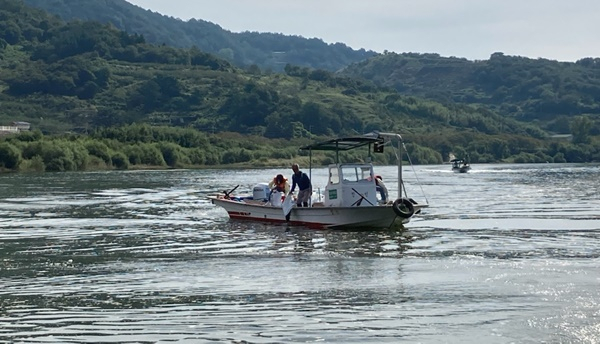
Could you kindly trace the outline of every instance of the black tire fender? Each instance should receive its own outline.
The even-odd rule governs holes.
[[[414,206],[412,202],[408,199],[404,198],[400,198],[395,200],[392,206],[393,210],[397,215],[398,216],[402,218],[409,218],[413,216],[415,212]]]

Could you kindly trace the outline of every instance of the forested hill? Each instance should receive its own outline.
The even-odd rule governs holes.
[[[586,114],[600,115],[600,58],[583,58],[576,62],[561,62],[544,59],[533,59],[496,53],[491,56],[489,60],[471,61],[462,58],[442,57],[436,54],[387,53],[350,66],[341,73],[346,76],[366,78],[381,86],[392,87],[402,94],[432,99],[446,103],[481,104],[503,115],[526,121],[538,121],[543,125],[555,122],[564,116],[569,117]],[[554,131],[564,131],[568,128],[555,128]]]
[[[143,9],[124,0],[23,0],[27,4],[40,8],[57,15],[66,20],[89,20],[112,24],[117,28],[132,34],[143,35],[147,42],[159,45],[164,44],[174,47],[187,48],[196,47],[202,51],[215,54],[241,67],[255,65],[264,70],[282,71],[286,64],[336,71],[354,62],[362,61],[377,54],[373,51],[355,50],[342,43],[328,44],[317,38],[308,38],[272,33],[247,32],[235,33],[225,30],[216,24],[199,19],[185,21]]]
[[[213,23],[201,20],[184,21],[140,8],[124,0],[24,0],[24,2],[58,15],[67,20],[93,20],[112,25],[127,32],[142,35],[147,43],[177,47],[197,47],[202,51],[214,54],[239,66],[257,66],[264,70],[283,71],[286,64],[303,67],[333,71],[343,69],[341,76],[358,77],[373,81],[376,85],[394,88],[401,94],[434,100],[445,103],[478,104],[502,115],[526,122],[537,121],[537,125],[549,131],[560,133],[568,132],[570,120],[573,116],[600,114],[600,59],[583,58],[575,63],[561,62],[544,59],[532,59],[495,53],[488,60],[470,61],[463,58],[442,57],[437,54],[397,53],[376,54],[362,50],[355,51],[341,43],[327,44],[320,40],[270,33],[258,33],[254,32],[232,33]]]
[[[0,0],[0,125],[8,125],[14,121],[28,121],[37,134],[5,139],[12,141],[2,147],[14,157],[21,155],[33,160],[37,153],[26,152],[32,140],[37,140],[43,135],[82,133],[81,138],[93,134],[108,149],[126,154],[124,144],[164,140],[193,149],[191,160],[209,155],[211,164],[254,161],[265,164],[272,158],[293,159],[297,153],[298,141],[382,130],[402,133],[414,163],[440,163],[447,160],[450,152],[460,156],[468,155],[472,162],[516,161],[523,162],[545,161],[564,162],[600,161],[598,124],[587,116],[577,116],[568,120],[565,133],[573,134],[573,142],[558,142],[536,124],[525,124],[480,106],[451,103],[444,104],[421,98],[401,95],[393,89],[376,86],[371,82],[317,69],[286,65],[283,73],[269,73],[256,68],[241,69],[218,57],[193,48],[177,48],[146,43],[144,36],[127,34],[111,25],[83,21],[64,22],[44,11],[26,6],[19,0]],[[229,135],[210,139],[210,145],[197,146],[189,136]],[[386,163],[393,153],[389,152],[379,162]],[[153,131],[150,127],[161,126],[170,129]],[[186,131],[174,132],[175,127],[183,127]],[[264,144],[265,139],[278,140]],[[138,160],[130,155],[129,162]],[[72,144],[65,142],[62,149]],[[56,152],[49,150],[48,157]]]

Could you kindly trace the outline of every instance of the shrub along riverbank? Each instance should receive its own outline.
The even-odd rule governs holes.
[[[155,127],[144,124],[134,124],[128,126],[100,129],[89,135],[69,134],[54,136],[45,136],[39,131],[26,131],[4,137],[0,143],[0,165],[3,171],[18,171],[22,172],[107,170],[120,169],[198,168],[223,166],[232,167],[271,167],[288,166],[293,162],[298,162],[304,165],[308,165],[308,156],[298,148],[314,141],[310,138],[298,138],[293,140],[277,139],[267,139],[256,136],[246,136],[236,133],[207,134],[190,128],[166,127]],[[418,147],[420,157],[418,162],[433,163],[441,163],[441,156],[428,148]],[[317,165],[324,165],[333,162],[334,156],[330,154],[315,154],[312,161]],[[376,163],[386,164],[396,160],[392,151],[372,157]],[[341,157],[349,159],[361,159],[365,157],[365,152],[353,152],[352,154],[344,153]]]
[[[229,132],[209,134],[190,128],[155,126],[144,124],[133,124],[126,126],[99,129],[90,134],[68,134],[47,136],[36,130],[5,136],[0,139],[0,170],[21,172],[110,170],[117,169],[149,169],[231,167],[239,168],[287,167],[294,161],[306,166],[309,160],[308,153],[298,148],[328,137],[302,137],[291,139],[274,139]],[[594,144],[576,145],[566,142],[555,142],[548,145],[546,149],[532,147],[528,153],[522,152],[502,160],[495,160],[488,154],[480,153],[478,146],[456,147],[446,147],[446,151],[462,156],[470,155],[472,162],[488,163],[492,162],[527,163],[550,162],[583,162],[595,159]],[[415,142],[428,141],[426,136],[412,137],[407,135],[405,145],[413,164],[439,164],[446,160],[439,151]],[[384,153],[371,155],[372,162],[379,165],[396,164],[395,151],[387,148]],[[335,155],[330,152],[313,152],[313,165],[322,166],[335,162]],[[363,149],[340,153],[341,161],[359,161],[367,159],[368,155]],[[513,145],[522,149],[527,142],[517,142]],[[433,137],[428,143],[434,143]],[[504,152],[510,150],[505,146]]]

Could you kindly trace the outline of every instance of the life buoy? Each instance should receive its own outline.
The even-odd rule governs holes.
[[[393,211],[397,214],[397,216],[404,218],[409,218],[413,216],[415,211],[413,203],[408,199],[404,198],[400,198],[395,200],[392,206],[393,207]]]

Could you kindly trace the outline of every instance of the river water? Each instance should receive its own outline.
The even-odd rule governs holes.
[[[239,191],[249,191],[256,182],[266,182],[277,173],[292,174],[286,170],[191,170],[24,174],[0,175],[0,343],[487,343],[600,343],[600,166],[540,164],[536,165],[475,165],[469,174],[452,174],[449,165],[421,166],[403,169],[410,196],[421,203],[426,201],[431,205],[403,231],[350,232],[316,231],[300,227],[230,221],[225,211],[207,202],[206,195],[240,184]],[[378,167],[393,198],[397,193],[395,167]],[[312,175],[314,187],[325,184],[325,169],[316,169]]]

